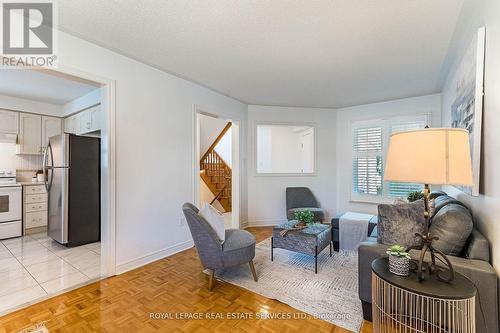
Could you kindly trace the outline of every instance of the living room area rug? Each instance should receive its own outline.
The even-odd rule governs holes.
[[[256,253],[254,262],[258,277],[258,282],[254,281],[247,264],[222,270],[216,273],[216,277],[224,281],[241,287],[271,299],[275,299],[292,307],[315,317],[329,322],[335,325],[355,332],[359,332],[363,321],[361,303],[358,296],[358,272],[357,253],[352,251],[333,252],[331,258],[327,247],[318,257],[318,275],[314,271],[314,257],[276,248],[274,250],[274,262],[270,258],[271,237],[256,245]]]

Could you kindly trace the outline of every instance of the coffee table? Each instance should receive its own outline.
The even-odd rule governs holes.
[[[287,233],[285,237],[281,236],[280,233],[283,230],[290,230],[298,221],[292,220],[273,227],[273,235],[271,239],[271,261],[274,261],[274,248],[279,248],[291,251],[313,256],[315,257],[315,272],[317,275],[317,258],[319,253],[321,253],[328,245],[330,248],[330,256],[332,256],[331,226],[326,224],[315,223],[302,230],[292,230]]]

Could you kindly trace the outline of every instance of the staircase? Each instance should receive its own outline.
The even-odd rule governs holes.
[[[232,208],[231,204],[232,202],[232,196],[231,192],[232,188],[232,170],[219,155],[214,149],[222,138],[231,127],[230,121],[224,128],[200,160],[200,176],[201,178],[213,194],[215,196],[211,203],[212,205],[215,201],[219,201],[219,202],[226,212],[231,212]]]

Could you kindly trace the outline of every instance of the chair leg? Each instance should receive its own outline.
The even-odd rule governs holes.
[[[271,260],[272,262],[274,258],[273,257],[274,241],[273,237],[271,237]]]
[[[330,254],[329,252],[331,258],[332,256],[332,242],[330,242],[329,247],[329,248]]]
[[[258,280],[255,268],[253,261],[252,259],[249,263],[250,268],[255,282],[259,281]]]
[[[215,270],[211,269],[213,270],[210,270],[209,279],[209,283],[208,287],[209,291],[212,291],[214,283],[214,276]]]
[[[316,275],[318,271],[317,266],[318,268],[317,264],[318,252],[318,248],[316,245],[315,250],[315,273]]]

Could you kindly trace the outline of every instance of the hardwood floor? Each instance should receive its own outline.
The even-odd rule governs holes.
[[[156,332],[242,332],[302,332],[350,332],[323,321],[312,318],[280,320],[248,319],[241,318],[227,319],[198,319],[190,320],[186,318],[168,319],[156,319],[150,317],[169,313],[176,314],[211,313],[216,315],[232,313],[251,314],[263,312],[297,314],[302,313],[278,301],[269,299],[233,285],[217,281],[212,292],[207,289],[207,275],[203,274],[195,249],[193,248],[126,273],[63,294],[0,318],[0,332],[17,332],[29,329],[38,324],[44,324],[50,332]],[[271,236],[271,228],[249,228],[259,241]],[[373,332],[371,323],[365,322],[361,333]]]

